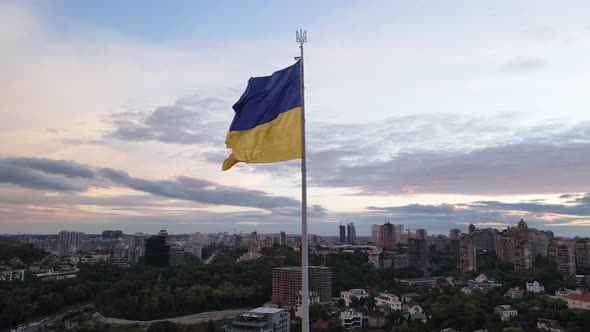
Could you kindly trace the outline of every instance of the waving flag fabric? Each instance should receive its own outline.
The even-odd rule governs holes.
[[[226,147],[232,149],[232,153],[223,163],[222,170],[228,170],[238,162],[255,163],[269,163],[301,158],[302,154],[301,143],[301,105],[300,66],[298,61],[293,65],[266,77],[257,77],[251,78],[245,91],[234,107],[235,115],[225,141]]]

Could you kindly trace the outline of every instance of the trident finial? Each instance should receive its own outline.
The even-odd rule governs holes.
[[[301,30],[301,29],[298,31],[296,31],[296,42],[300,44],[301,45],[303,45],[303,43],[307,42],[306,31],[307,30]]]

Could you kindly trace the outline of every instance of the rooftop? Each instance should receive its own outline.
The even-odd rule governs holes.
[[[581,294],[569,294],[568,299],[581,301],[586,302],[590,302],[590,291],[589,293]]]
[[[260,307],[249,311],[249,313],[271,314],[274,314],[280,312],[285,310],[283,309],[268,307]]]

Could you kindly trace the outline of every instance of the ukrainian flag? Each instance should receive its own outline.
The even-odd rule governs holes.
[[[226,147],[232,149],[230,156],[223,162],[222,170],[228,170],[238,162],[255,163],[269,163],[301,158],[302,154],[301,129],[301,109],[300,60],[293,65],[266,77],[251,77],[245,92],[234,106],[235,116],[225,140]]]

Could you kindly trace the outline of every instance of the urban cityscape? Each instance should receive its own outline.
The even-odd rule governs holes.
[[[215,233],[169,234],[164,229],[153,235],[138,233],[130,235],[118,230],[105,230],[100,235],[64,230],[55,235],[2,235],[0,282],[13,288],[3,290],[1,323],[3,328],[50,331],[70,330],[75,331],[163,331],[167,328],[183,331],[183,326],[195,326],[194,330],[267,331],[292,331],[300,324],[302,298],[301,294],[300,235],[284,233]],[[309,235],[311,262],[309,276],[312,330],[337,330],[355,328],[408,331],[490,331],[514,329],[548,331],[582,331],[588,328],[590,309],[590,239],[557,237],[552,231],[530,228],[522,218],[514,226],[501,230],[491,228],[479,229],[472,224],[466,230],[450,229],[448,234],[428,234],[426,229],[409,230],[402,224],[387,223],[370,225],[369,236],[358,236],[354,222],[341,223],[331,236]],[[194,277],[185,290],[175,275],[206,268],[202,273],[226,275],[221,281],[199,284],[210,277]],[[477,302],[486,301],[457,317],[448,311],[455,301]],[[106,279],[95,295],[88,284],[92,274],[117,274],[114,280]],[[39,291],[23,299],[25,289],[39,283],[62,283]],[[145,280],[134,280],[136,289],[119,289],[127,280],[126,275],[136,279],[138,273],[152,275]],[[196,302],[184,302],[178,292],[195,292]],[[159,300],[154,304],[150,298],[138,293],[149,292]],[[186,315],[179,303],[197,311]],[[230,296],[231,300],[218,300],[216,296]],[[156,292],[168,292],[168,300]],[[439,303],[439,297],[445,297],[449,303]],[[109,292],[110,287],[117,289],[114,294]]]

